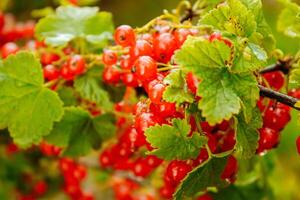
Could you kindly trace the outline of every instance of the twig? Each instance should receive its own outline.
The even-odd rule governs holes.
[[[258,86],[260,90],[260,96],[265,97],[272,99],[274,99],[279,102],[289,106],[295,109],[300,111],[300,108],[294,105],[299,101],[297,98],[295,98],[290,96],[273,90],[265,87],[261,85],[258,85]]]

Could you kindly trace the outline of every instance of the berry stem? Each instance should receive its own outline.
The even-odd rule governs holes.
[[[260,94],[261,96],[273,99],[279,102],[289,106],[295,109],[300,111],[300,107],[296,105],[299,101],[299,100],[295,98],[279,92],[273,90],[265,87],[261,85],[258,85],[258,86],[260,90]]]
[[[175,66],[167,64],[161,63],[157,63],[159,67],[160,66],[164,66],[162,67],[157,69],[158,71],[158,72],[171,70],[174,69],[178,69],[178,66]]]

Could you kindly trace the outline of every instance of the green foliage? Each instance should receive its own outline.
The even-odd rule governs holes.
[[[168,102],[174,102],[178,104],[180,104],[186,102],[191,103],[194,101],[194,97],[188,89],[185,79],[185,73],[180,70],[174,70],[174,71],[169,74],[169,75],[165,77],[164,82],[164,83],[168,85],[165,90],[163,95],[163,99]]]
[[[103,88],[103,86],[100,81],[101,80],[101,76],[102,70],[101,71],[99,67],[94,67],[94,68],[90,70],[80,77],[75,80],[74,85],[76,91],[84,98],[92,101],[96,103],[97,105],[98,106],[104,110],[111,110],[113,109],[113,105],[111,101],[110,100],[110,96],[108,92]]]
[[[219,191],[217,192],[219,193],[212,194],[212,197],[217,200],[229,200],[227,199],[234,200],[253,200],[253,199],[257,200],[261,200],[265,199],[264,190],[257,184],[251,184],[249,185],[243,186],[239,186],[231,185],[228,187]]]
[[[50,134],[45,138],[48,142],[57,146],[64,148],[64,156],[81,156],[87,154],[93,148],[97,149],[102,144],[100,143],[113,136],[115,131],[115,120],[113,115],[109,114],[103,114],[95,118],[91,117],[89,113],[80,108],[72,107],[65,108],[65,113],[61,121],[55,124]]]
[[[54,15],[50,15],[40,20],[36,26],[36,34],[39,39],[44,39],[47,44],[55,46],[62,46],[75,39],[83,39],[88,42],[97,46],[102,47],[106,45],[109,38],[111,38],[111,34],[113,30],[113,26],[112,17],[110,13],[104,12],[98,12],[98,7],[78,7],[66,6],[64,7],[59,7]]]
[[[259,137],[257,129],[262,127],[262,119],[260,111],[257,109],[253,109],[252,117],[250,121],[247,123],[244,116],[240,114],[236,119],[236,139],[237,143],[235,149],[236,147],[237,154],[242,158],[246,159],[250,158],[255,155],[255,154],[258,144]]]
[[[250,109],[254,107],[259,95],[259,91],[257,87],[257,82],[251,71],[257,69],[262,66],[252,65],[253,69],[250,69],[249,66],[240,64],[240,67],[237,67],[241,61],[234,61],[232,66],[228,65],[230,62],[230,56],[228,52],[229,49],[226,45],[221,48],[216,47],[218,43],[224,43],[221,41],[215,41],[211,43],[201,38],[190,37],[176,54],[175,57],[177,63],[186,71],[193,71],[201,81],[198,90],[198,95],[202,97],[199,103],[199,109],[202,110],[202,114],[210,124],[215,124],[220,122],[224,119],[230,119],[234,114],[238,114],[243,107],[246,114],[251,113],[246,109]],[[201,54],[201,45],[217,50],[212,52],[212,54]],[[255,45],[254,52],[260,57],[264,57],[261,53],[260,49]],[[224,47],[227,53],[223,54]],[[200,59],[194,55],[199,55]],[[243,65],[245,69],[240,69]],[[236,71],[240,73],[232,73]],[[228,56],[226,61],[226,56]]]
[[[172,125],[164,125],[160,126],[158,125],[148,128],[145,133],[147,141],[149,142],[154,149],[149,153],[158,157],[167,160],[171,160],[178,159],[183,160],[192,158],[196,158],[199,153],[199,149],[207,142],[205,137],[201,137],[197,132],[193,133],[192,136],[188,136],[191,130],[190,126],[185,119],[181,120],[182,119],[172,119]]]
[[[241,1],[237,0],[227,0],[226,3],[220,5],[216,8],[212,10],[199,21],[199,25],[207,25],[212,26],[218,30],[225,31],[229,32],[235,35],[243,37],[247,37],[251,36],[253,32],[255,32],[257,24],[256,23],[255,18],[253,14]]]
[[[300,6],[288,0],[284,1],[283,1],[286,7],[281,13],[279,16],[277,23],[277,26],[278,30],[282,32],[286,35],[290,37],[294,37],[299,38],[300,36]]]
[[[44,87],[43,86],[43,77],[41,65],[37,59],[30,53],[21,52],[16,55],[10,56],[2,62],[0,64],[0,128],[8,127],[11,136],[16,144],[22,147],[28,147],[41,141],[42,137],[48,134],[51,130],[54,122],[60,120],[63,114],[62,102],[61,101],[56,93]]]
[[[204,191],[209,187],[223,187],[227,185],[225,181],[220,178],[221,174],[223,171],[227,161],[227,157],[222,157],[224,158],[212,158],[192,170],[181,183],[178,188],[174,196],[176,200],[180,200],[185,198],[188,197],[193,197],[197,192]]]

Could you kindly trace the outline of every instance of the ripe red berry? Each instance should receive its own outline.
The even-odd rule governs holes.
[[[2,46],[1,53],[2,51],[2,58],[4,59],[10,55],[13,54],[17,53],[19,50],[19,48],[16,43],[10,42]]]
[[[135,44],[135,35],[134,31],[131,26],[125,25],[120,25],[116,30],[114,36],[115,42],[119,45],[124,47],[131,46]]]
[[[157,76],[157,63],[151,57],[147,56],[142,56],[138,58],[134,64],[132,70],[136,75],[139,80],[145,82],[150,81],[156,78]]]
[[[130,73],[132,72],[129,72],[121,74],[121,79],[124,84],[129,87],[138,87],[139,84],[135,75],[136,74]]]
[[[238,163],[236,159],[236,158],[231,155],[231,156],[228,157],[227,163],[221,175],[221,178],[224,180],[226,180],[231,183],[235,181],[235,175],[237,174],[238,168]]]
[[[176,188],[171,185],[165,184],[167,185],[165,185],[161,188],[160,189],[160,196],[166,199],[172,199],[173,193],[174,193]]]
[[[137,131],[137,132],[143,134],[144,132],[147,128],[156,124],[157,117],[152,114],[154,113],[145,112],[143,113],[142,113],[136,116],[135,121],[135,127]]]
[[[154,84],[149,83],[148,90],[148,95],[152,103],[156,104],[160,104],[162,99],[163,93],[166,87],[166,85],[161,82]]]
[[[60,74],[60,70],[55,67],[56,66],[50,65],[48,65],[44,67],[43,70],[44,78],[50,81],[53,80],[55,80],[59,78]]]
[[[120,64],[121,69],[128,70],[130,70],[132,68],[133,62],[130,56],[131,55],[123,55],[122,57],[121,55]]]
[[[161,102],[163,103],[157,104],[153,104],[153,102],[150,106],[150,108],[151,112],[152,112],[157,116],[161,116],[161,118],[166,118],[174,116],[176,113],[176,108],[175,103]]]
[[[280,136],[278,132],[270,128],[264,127],[259,131],[260,133],[259,146],[257,151],[260,153],[264,152],[266,150],[272,149],[274,147],[279,143],[279,138]]]
[[[204,194],[200,196],[195,200],[213,200],[213,198],[208,194]]]
[[[197,166],[201,164],[209,158],[209,156],[208,152],[206,148],[202,148],[200,151],[199,155],[198,156],[194,161],[193,159],[193,166]]]
[[[61,69],[60,73],[63,79],[67,80],[69,81],[74,79],[75,78],[75,74],[69,70],[69,68],[67,64],[64,64]]]
[[[60,58],[60,56],[56,54],[52,53],[44,53],[42,54],[40,59],[43,66],[49,65],[56,61],[58,61]]]
[[[170,33],[162,33],[157,36],[154,42],[154,56],[157,61],[160,62],[166,63],[169,62],[174,52],[177,48],[177,42],[175,36]]]
[[[130,48],[130,55],[132,60],[133,60],[140,56],[152,56],[153,50],[153,46],[148,41],[144,40],[137,40],[135,45]]]
[[[300,136],[298,136],[296,140],[296,144],[298,153],[300,156]]]
[[[166,170],[166,172],[164,178],[166,182],[175,186],[177,186],[180,182],[187,174],[189,172],[192,170],[192,167],[185,162],[184,161],[180,161],[174,160],[168,166]]]
[[[80,55],[77,55],[73,56],[67,61],[67,65],[69,69],[70,73],[72,73],[76,75],[80,75],[80,74],[84,73],[84,72],[86,68],[86,64],[84,58]]]
[[[195,95],[197,93],[197,89],[198,89],[199,82],[196,76],[192,74],[194,73],[190,72],[188,74],[187,72],[186,78],[186,82],[189,90]]]
[[[117,67],[113,66],[106,66],[104,70],[102,75],[103,81],[110,84],[114,84],[118,83],[120,79],[120,74],[121,76],[119,69]]]
[[[117,63],[117,59],[118,59],[117,55],[114,51],[110,50],[105,50],[103,53],[102,60],[105,65],[113,65]]]
[[[263,77],[266,79],[270,86],[277,90],[278,90],[283,87],[285,81],[284,76],[284,74],[283,73],[279,71],[274,71],[276,72],[272,72],[264,74]]]
[[[33,191],[35,195],[40,196],[47,192],[48,184],[47,186],[46,182],[42,181],[40,181],[36,183],[33,188]]]
[[[112,166],[114,162],[113,157],[113,156],[110,151],[106,150],[102,152],[99,157],[99,160],[101,167],[106,168]]]
[[[278,106],[274,108],[273,106],[270,106],[266,111],[264,114],[264,126],[268,127],[272,129],[277,130],[279,131],[283,129],[290,120],[291,118],[289,108],[284,107],[282,106]]]
[[[147,166],[147,161],[144,159],[137,159],[134,164],[132,170],[136,177],[137,176],[142,177],[146,177],[151,173],[153,169],[148,165]]]
[[[1,11],[0,14],[0,30],[1,32],[5,24],[5,16]]]
[[[191,33],[189,29],[185,29],[181,28],[177,30],[176,30],[174,34],[177,42],[177,46],[179,47],[182,46],[182,45],[185,41],[190,34],[191,36]]]

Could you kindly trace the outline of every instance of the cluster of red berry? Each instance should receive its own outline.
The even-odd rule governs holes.
[[[80,164],[75,162],[74,160],[67,158],[60,158],[59,161],[59,168],[61,171],[64,178],[64,188],[63,188],[66,194],[73,200],[92,200],[94,199],[93,195],[82,190],[81,186],[81,182],[86,178],[87,174],[87,170],[84,166]]]
[[[287,125],[291,118],[290,113],[290,107],[287,106],[280,103],[276,103],[267,99],[261,98],[258,102],[258,107],[262,113],[263,119],[263,126],[260,130],[260,137],[257,152],[259,154],[263,154],[267,150],[274,148],[279,144],[280,138],[280,131]],[[279,71],[274,72],[270,72],[263,75],[265,80],[267,85],[275,90],[280,90],[284,85],[285,79],[283,73]]]
[[[119,142],[111,147],[103,151],[100,157],[100,163],[103,168],[111,167],[116,170],[125,170],[130,171],[136,176],[145,178],[150,175],[152,171],[160,165],[163,161],[154,156],[137,157],[145,147],[149,150],[153,149],[146,139],[144,134],[145,130],[151,126],[158,124],[169,124],[172,118],[184,118],[184,110],[176,107],[175,103],[164,102],[162,98],[166,85],[162,82],[171,70],[159,70],[167,63],[172,63],[172,57],[175,51],[181,47],[188,35],[196,35],[197,31],[190,29],[181,29],[173,30],[166,26],[156,27],[154,32],[150,35],[149,33],[137,35],[133,29],[125,24],[116,29],[115,35],[115,42],[120,48],[115,48],[118,50],[104,50],[103,57],[103,62],[106,66],[103,75],[103,80],[110,84],[117,84],[121,80],[127,87],[142,87],[146,92],[149,99],[138,102],[135,106],[128,109],[128,106],[122,102],[116,105],[116,110],[129,113],[133,113],[135,117],[134,123],[130,125],[119,138]],[[197,159],[184,161],[175,160],[168,163],[163,178],[164,184],[160,189],[160,194],[162,198],[170,199],[181,180],[195,167],[207,160],[209,156],[206,148],[199,150],[199,155]],[[216,126],[212,127],[206,122],[201,123],[202,128],[209,139],[209,145],[211,153],[218,153],[231,150],[235,146],[234,132],[229,122],[225,121]],[[234,181],[237,170],[237,160],[231,155],[221,178],[230,182]],[[201,97],[196,97],[196,93],[199,81],[192,73],[187,73],[186,78],[186,83],[190,92],[194,94],[197,100]],[[223,41],[228,47],[232,45],[229,40],[222,38],[220,34],[213,34],[207,38],[211,41],[218,40]],[[197,130],[195,119],[191,117],[190,122],[192,129],[191,133]]]
[[[1,45],[5,44],[9,42],[13,42],[17,40],[29,39],[33,37],[35,24],[33,21],[23,22],[17,22],[12,14],[5,14],[0,12],[0,43]],[[7,47],[7,52],[10,48]],[[12,46],[11,44],[11,48],[12,50]]]

